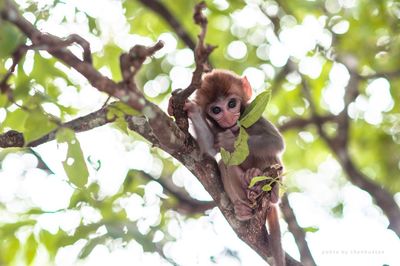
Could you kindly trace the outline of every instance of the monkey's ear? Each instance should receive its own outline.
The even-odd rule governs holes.
[[[243,90],[245,94],[245,95],[247,98],[247,100],[251,100],[250,99],[252,95],[252,89],[250,84],[246,76],[245,75],[242,79],[242,84]]]

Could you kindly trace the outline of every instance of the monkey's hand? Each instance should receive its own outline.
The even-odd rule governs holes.
[[[183,110],[187,111],[188,117],[191,118],[195,115],[202,114],[202,110],[201,107],[192,101],[188,100],[186,100]]]
[[[236,136],[232,133],[233,132],[229,129],[222,132],[218,133],[216,140],[215,146],[218,150],[222,148],[230,152],[233,152],[234,150],[234,143],[236,139]]]
[[[262,186],[264,185],[264,182],[259,182],[252,187],[250,188],[249,189],[249,185],[251,181],[254,177],[261,176],[263,174],[261,170],[257,168],[249,168],[244,174],[244,178],[243,182],[245,186],[247,198],[252,206],[256,207],[260,196],[263,194]]]
[[[193,117],[193,115],[202,113],[202,109],[197,104],[192,101],[188,100],[187,99],[183,107],[183,108],[187,113],[189,118]],[[170,97],[168,104],[168,106],[167,111],[170,116],[173,116],[174,114],[174,102],[173,97]]]

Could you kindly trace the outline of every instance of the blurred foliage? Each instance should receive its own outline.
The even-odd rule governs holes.
[[[349,144],[350,152],[360,169],[392,193],[400,191],[399,167],[400,157],[400,115],[399,111],[400,85],[400,40],[399,36],[400,4],[395,0],[323,1],[259,1],[259,6],[271,13],[272,21],[264,14],[250,27],[242,27],[237,14],[250,7],[257,8],[257,1],[230,1],[225,6],[209,0],[207,14],[209,22],[207,42],[218,46],[211,58],[214,67],[229,69],[241,74],[251,67],[264,72],[263,87],[273,87],[272,99],[264,114],[279,125],[292,119],[310,117],[309,103],[302,97],[301,78],[308,83],[319,115],[328,115],[333,112],[323,98],[332,81],[330,76],[336,59],[356,65],[352,70],[361,75],[373,75],[377,73],[389,82],[392,107],[379,112],[383,120],[372,124],[365,117],[366,110],[362,110],[351,119]],[[8,213],[9,219],[0,218],[0,265],[21,265],[15,261],[23,261],[27,264],[34,263],[39,248],[45,248],[52,260],[59,249],[83,239],[84,245],[79,256],[85,259],[98,244],[110,245],[115,240],[122,240],[125,246],[130,240],[138,242],[145,252],[160,252],[164,244],[175,239],[167,231],[168,221],[178,214],[169,210],[178,204],[176,198],[159,196],[159,219],[144,232],[139,230],[137,225],[141,218],[129,218],[122,203],[134,197],[143,199],[143,208],[147,206],[144,186],[150,181],[140,171],[130,170],[121,188],[116,194],[109,196],[102,195],[98,184],[90,179],[87,165],[91,165],[96,172],[103,164],[84,157],[80,146],[73,132],[64,132],[58,135],[58,141],[68,143],[68,158],[74,160],[75,168],[64,161],[65,170],[74,189],[68,208],[58,211],[64,213],[89,209],[98,214],[97,221],[86,221],[83,217],[75,230],[69,232],[59,229],[53,233],[41,228],[37,222],[40,217],[49,213],[33,206],[18,213],[10,213],[6,204],[0,202],[0,213]],[[11,129],[23,132],[27,141],[34,140],[57,128],[61,122],[71,119],[79,110],[61,102],[63,91],[74,88],[79,92],[86,84],[81,84],[55,59],[50,57],[46,52],[30,51],[21,61],[10,81],[10,91],[0,94],[1,133]],[[320,74],[313,76],[290,70],[279,83],[276,79],[286,66],[275,66],[268,57],[258,55],[264,50],[268,53],[272,45],[284,37],[285,31],[300,25],[309,18],[316,18],[333,44],[323,46],[316,43],[307,51],[307,57],[320,59]],[[287,149],[284,156],[287,170],[295,171],[302,168],[316,171],[319,164],[333,156],[312,125],[300,130],[292,130],[284,133]],[[163,33],[169,32],[178,40],[178,47],[171,54],[181,51],[186,46],[171,29],[164,19],[135,0],[123,0],[122,4],[130,34],[155,41]],[[84,16],[91,36],[102,41],[104,45],[93,55],[95,68],[106,70],[115,81],[120,81],[119,56],[124,50],[113,38],[99,38],[104,31],[98,18],[76,8],[74,20]],[[166,89],[148,97],[157,104],[166,100],[172,89],[171,70],[176,67],[168,55],[153,58],[144,66],[137,78],[140,87],[144,87],[148,82],[168,77]],[[18,46],[26,43],[26,38],[13,26],[0,20],[0,79],[12,64],[11,55]],[[197,1],[177,0],[158,1],[166,6],[195,41],[200,29],[192,22],[192,10]],[[51,10],[65,2],[56,0],[45,5],[33,2],[21,7],[21,12],[35,18],[34,24],[38,25],[51,17]],[[169,179],[177,168],[173,160],[154,149],[151,154],[163,163],[162,176]],[[234,41],[240,41],[247,49],[245,56],[239,59],[233,59],[228,50],[229,45]],[[126,125],[122,118],[124,113],[132,112],[121,108],[114,108],[108,113],[109,118],[115,117],[117,126],[127,134]],[[376,78],[372,76],[360,81],[358,99],[372,97],[367,88]],[[344,205],[340,203],[330,210],[335,217],[341,217]],[[0,150],[0,157],[2,161],[7,154],[25,152],[20,149]],[[45,109],[46,104],[51,104],[59,110],[58,115],[48,113]],[[157,232],[163,232],[162,240],[153,241]],[[290,55],[292,63],[300,63],[301,58]],[[327,123],[327,130],[335,134],[335,127]],[[67,25],[71,18],[64,17],[60,25]],[[129,133],[133,139],[144,141],[139,135]],[[306,232],[317,232],[319,228],[307,227]],[[193,64],[183,67],[190,72],[194,68]],[[337,98],[343,97],[338,93]]]

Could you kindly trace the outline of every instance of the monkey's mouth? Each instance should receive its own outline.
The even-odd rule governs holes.
[[[233,132],[237,131],[239,128],[238,124],[236,123],[235,123],[232,125],[224,128],[227,130],[229,129],[230,130]]]

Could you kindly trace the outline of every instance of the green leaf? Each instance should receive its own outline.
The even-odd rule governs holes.
[[[238,136],[234,144],[235,150],[231,153],[222,148],[221,149],[220,151],[223,162],[227,165],[238,165],[242,163],[248,156],[249,154],[248,139],[249,137],[246,131],[243,127],[240,127],[239,135]]]
[[[230,161],[230,165],[238,165],[242,163],[248,156],[249,154],[248,139],[249,137],[246,131],[243,127],[240,127],[239,135],[234,144],[235,148],[234,152],[231,155]]]
[[[320,230],[319,229],[318,227],[306,227],[302,229],[306,232],[314,233]]]
[[[11,55],[18,46],[19,44],[24,43],[24,37],[22,37],[21,33],[18,31],[16,27],[11,26],[11,24],[7,23],[1,23],[0,30],[0,48],[1,46],[0,53],[0,58],[6,57]],[[0,3],[2,2],[1,0]]]
[[[114,123],[119,130],[120,130],[127,135],[129,135],[128,126],[128,124],[124,118],[118,118]]]
[[[12,265],[12,263],[11,263],[14,259],[17,253],[19,248],[20,248],[20,244],[19,240],[15,237],[12,237],[2,242],[5,252],[4,257],[5,262],[9,263],[8,264],[8,265]]]
[[[121,116],[125,114],[125,115],[136,116],[140,114],[140,112],[139,112],[128,105],[127,104],[120,101],[118,101],[110,104],[108,108],[108,111],[114,112],[117,116]]]
[[[28,143],[41,137],[45,135],[56,128],[56,124],[51,121],[47,115],[39,110],[36,111],[32,112],[31,112],[25,121],[24,128],[24,135],[25,143]]]
[[[25,128],[24,129],[25,122],[29,114],[25,111],[21,109],[16,109],[15,111],[11,112],[7,112],[6,119],[1,123],[0,124],[0,128],[3,132],[4,128],[8,127],[20,132],[24,132]]]
[[[221,157],[225,165],[229,165],[229,162],[231,158],[231,156],[230,152],[227,151],[223,148],[222,147],[220,151]]]
[[[265,180],[269,180],[273,179],[271,177],[263,176],[256,176],[252,178],[249,185],[249,188],[251,188],[257,183]]]
[[[258,95],[245,110],[239,121],[240,121],[241,126],[247,128],[254,124],[257,120],[259,120],[263,113],[270,100],[271,95],[270,90],[266,90]]]
[[[272,187],[270,184],[267,184],[263,186],[262,189],[262,190],[267,192],[270,191],[271,191]]]
[[[140,113],[140,112],[134,109],[125,103],[121,102],[116,102],[115,106],[125,113],[126,115],[135,116],[139,115]]]
[[[26,243],[25,244],[26,249],[25,250],[25,259],[28,265],[30,265],[33,261],[36,255],[37,247],[38,249],[38,244],[33,234],[31,234],[28,238]]]
[[[88,170],[79,141],[78,141],[73,130],[65,128],[63,128],[57,131],[56,138],[58,143],[67,142],[68,148],[66,159],[62,163],[65,171],[68,177],[70,182],[82,189],[87,183],[89,174]]]
[[[5,224],[1,226],[0,236],[3,237],[10,235],[14,235],[16,231],[20,228],[24,226],[30,226],[36,224],[36,221],[34,220],[23,220],[23,221],[12,223]]]
[[[339,217],[343,217],[343,213],[344,207],[343,203],[339,203],[339,204],[332,208],[331,210],[334,216]]]

